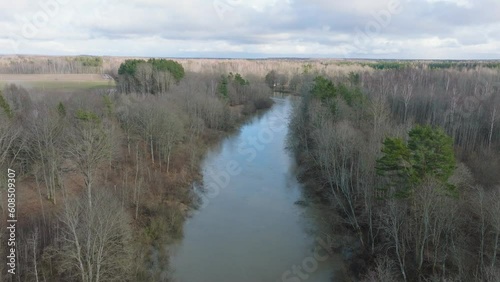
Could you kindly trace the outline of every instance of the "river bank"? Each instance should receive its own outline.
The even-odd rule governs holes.
[[[245,123],[237,133],[228,137],[209,151],[202,163],[203,175],[196,193],[201,197],[201,204],[198,210],[185,222],[183,238],[168,248],[171,255],[171,280],[176,281],[299,281],[294,279],[311,279],[308,281],[329,281],[338,270],[333,267],[338,258],[330,249],[329,238],[323,236],[321,223],[317,221],[312,208],[299,204],[304,198],[302,186],[298,183],[295,173],[296,164],[286,148],[286,138],[288,131],[288,123],[292,102],[290,98],[275,98],[275,105],[269,110],[252,118],[249,122]]]

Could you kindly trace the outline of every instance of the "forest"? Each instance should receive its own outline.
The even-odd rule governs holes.
[[[115,79],[116,87],[60,94],[8,82],[0,92],[0,169],[16,171],[18,222],[17,232],[18,276],[7,275],[7,264],[0,264],[3,281],[169,281],[168,253],[157,247],[183,237],[183,226],[189,215],[201,204],[192,184],[201,178],[200,164],[211,146],[238,129],[246,120],[271,107],[273,92],[291,96],[294,104],[286,146],[298,163],[297,178],[304,184],[307,200],[322,205],[321,221],[326,223],[332,251],[343,256],[348,281],[500,281],[500,186],[498,174],[500,167],[500,75],[497,63],[474,61],[442,61],[244,60],[71,57],[63,58],[20,58],[0,66],[0,72],[12,74],[77,73],[103,73]],[[3,218],[8,216],[7,193],[8,173],[0,175],[0,206]],[[7,257],[8,245],[1,244],[0,256]],[[5,242],[9,233],[2,231],[0,241]],[[1,220],[0,228],[6,230],[7,220]]]
[[[58,95],[44,93],[15,84],[7,84],[0,94],[0,164],[2,172],[12,168],[16,173],[17,189],[17,276],[7,274],[7,264],[1,264],[2,281],[162,281],[166,279],[164,270],[150,271],[156,259],[166,259],[166,254],[155,254],[153,246],[174,240],[182,235],[182,226],[188,212],[199,203],[191,188],[191,182],[200,177],[199,164],[207,148],[232,131],[249,116],[272,105],[271,91],[261,78],[226,73],[214,74],[185,71],[181,64],[171,60],[153,59],[146,61],[124,61],[119,71],[110,74],[116,76],[117,88]],[[3,218],[7,217],[7,187],[2,187],[0,199]],[[1,257],[6,257],[9,251],[7,244],[2,244],[0,251]],[[7,174],[1,173],[0,183],[7,185]],[[0,240],[5,241],[9,234],[2,231]],[[2,219],[1,228],[6,231],[7,221]]]
[[[312,74],[306,75],[300,89],[301,100],[294,110],[289,145],[301,166],[300,177],[316,197],[326,202],[330,208],[323,218],[331,223],[331,236],[342,243],[335,247],[341,252],[349,252],[348,267],[352,276],[363,281],[499,281],[500,190],[498,174],[500,170],[500,129],[498,125],[500,105],[499,71],[486,67],[464,69],[459,66],[451,68],[440,68],[430,65],[425,68],[412,66],[338,75]]]

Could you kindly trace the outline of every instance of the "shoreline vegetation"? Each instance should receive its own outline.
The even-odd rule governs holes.
[[[427,280],[498,281],[500,277],[498,252],[500,228],[499,155],[500,138],[499,61],[408,61],[276,59],[261,60],[225,59],[161,59],[109,57],[0,56],[0,73],[15,75],[55,75],[61,78],[46,88],[0,81],[0,170],[16,169],[17,177],[18,230],[19,275],[1,277],[8,281],[169,281],[168,253],[159,251],[158,246],[181,238],[184,220],[197,204],[191,185],[200,178],[199,165],[206,151],[257,112],[272,107],[272,92],[288,93],[302,97],[292,114],[288,147],[295,155],[300,166],[298,174],[312,200],[321,204],[335,244],[332,248],[341,254],[346,262],[347,279],[353,281],[412,281]],[[106,87],[93,87],[93,82],[75,88],[62,78],[68,74],[95,74],[111,78],[113,83]],[[0,174],[0,205],[4,218],[6,214],[5,174]],[[2,245],[0,256],[9,251]],[[0,270],[5,273],[6,265],[0,264]]]
[[[18,172],[20,221],[18,238],[20,249],[19,264],[24,267],[16,277],[20,281],[33,281],[42,279],[70,281],[159,281],[168,277],[168,254],[158,253],[159,246],[182,237],[182,227],[188,212],[196,206],[191,184],[200,177],[199,166],[204,155],[211,146],[235,130],[254,113],[272,106],[271,89],[257,78],[244,79],[240,74],[231,72],[215,75],[184,72],[181,64],[159,60],[177,68],[173,70],[153,67],[147,62],[139,62],[123,77],[117,76],[118,91],[101,90],[64,94],[64,90],[44,94],[41,98],[37,89],[28,89],[8,83],[1,92],[2,166],[14,167]],[[132,91],[122,91],[125,83]],[[177,71],[176,77],[170,74]]]
[[[490,69],[463,70],[403,68],[341,75],[312,74],[301,89],[301,101],[294,110],[288,146],[295,155],[299,164],[298,178],[305,184],[311,199],[321,202],[325,208],[324,219],[330,225],[333,248],[343,256],[350,281],[499,281],[500,269],[498,262],[500,203],[498,171],[500,136],[497,113],[500,108],[498,72]]]

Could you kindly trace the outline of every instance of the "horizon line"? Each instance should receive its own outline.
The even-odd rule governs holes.
[[[217,60],[325,60],[348,61],[454,61],[458,62],[463,61],[500,61],[500,59],[483,58],[477,59],[457,59],[441,58],[437,59],[423,58],[358,58],[354,57],[350,58],[332,57],[304,57],[296,56],[256,57],[218,57],[210,56],[206,57],[200,56],[147,56],[125,55],[94,55],[90,54],[68,55],[32,54],[0,54],[0,57],[16,56],[23,57],[27,57],[31,56],[36,57],[100,57],[123,58],[152,58],[185,59],[202,60],[200,59]]]

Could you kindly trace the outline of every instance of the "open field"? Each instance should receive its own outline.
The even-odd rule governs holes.
[[[31,88],[53,90],[73,90],[96,89],[107,88],[115,85],[114,81],[100,74],[0,74],[0,88],[7,84],[13,83],[27,88]]]

